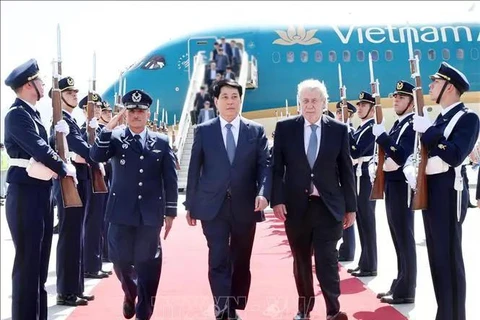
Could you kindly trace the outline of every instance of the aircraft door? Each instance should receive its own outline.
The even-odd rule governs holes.
[[[200,51],[204,54],[204,62],[207,63],[210,59],[211,53],[214,47],[214,43],[217,41],[217,37],[213,36],[209,36],[205,37],[200,37],[190,38],[188,41],[188,46],[189,68],[188,67],[189,75],[190,79],[193,71],[194,58]]]

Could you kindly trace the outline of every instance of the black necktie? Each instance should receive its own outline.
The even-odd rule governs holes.
[[[390,131],[390,132],[394,132],[397,128],[397,127],[399,124],[399,120],[396,120],[393,125]]]
[[[135,138],[135,143],[138,148],[140,151],[143,150],[143,146],[141,142],[141,136],[137,134],[133,137]]]

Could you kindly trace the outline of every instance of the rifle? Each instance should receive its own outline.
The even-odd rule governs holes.
[[[64,208],[77,207],[82,207],[83,205],[74,180],[72,176],[66,176],[64,177],[59,177],[60,187]],[[53,123],[54,125],[63,119],[61,101],[61,92],[59,88],[59,76],[58,71],[55,70],[55,63],[53,63],[52,90],[52,95]],[[68,156],[69,152],[65,134],[60,132],[55,132],[55,144],[56,150],[61,159],[66,163],[70,163],[70,160]],[[56,67],[59,67],[58,63]]]
[[[87,108],[87,123],[86,127],[87,131],[87,138],[89,145],[93,145],[95,143],[96,129],[90,127],[88,124],[94,116],[95,110],[95,104],[94,100],[98,100],[99,99],[94,99],[96,83],[96,55],[94,52],[93,61],[93,66],[92,89],[88,91]],[[103,175],[100,169],[101,168],[89,166],[90,173],[93,193],[107,193],[108,191]]]
[[[428,158],[428,151],[426,146],[422,144],[420,140],[422,134],[417,132],[416,131],[414,145],[414,158],[413,163],[416,168],[417,166],[417,175],[416,190],[414,191],[413,204],[413,210],[423,210],[427,209],[428,205],[427,182],[426,169]],[[419,65],[419,60],[418,55],[414,57],[410,30],[407,30],[407,38],[409,54],[409,61],[411,77],[415,79],[415,86],[413,95],[415,108],[417,115],[424,116],[423,110],[424,102],[421,79]],[[420,159],[418,159],[418,153],[420,153]],[[421,152],[417,152],[419,148]]]
[[[376,152],[374,152],[374,159],[377,158],[378,160],[375,177],[370,197],[371,200],[383,199],[384,194],[385,176],[383,169],[385,158],[385,153],[382,147],[376,143],[375,146]],[[372,60],[371,53],[369,53],[369,60],[371,87],[372,94],[375,99],[375,123],[380,125],[383,121],[383,114],[381,104],[381,98],[379,90],[379,82],[377,78],[374,82],[373,68],[373,64]]]
[[[341,121],[346,124],[349,118],[348,108],[346,96],[346,87],[347,86],[343,85],[342,78],[342,73],[341,66],[339,63],[338,66],[339,85],[341,104],[340,102],[342,115]]]

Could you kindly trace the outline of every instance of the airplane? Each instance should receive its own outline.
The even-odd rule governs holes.
[[[163,122],[171,125],[174,119],[178,123],[188,100],[198,89],[203,80],[203,70],[195,72],[195,64],[204,70],[209,61],[214,42],[220,42],[220,37],[225,37],[227,42],[233,39],[238,43],[249,63],[241,65],[245,92],[241,116],[263,123],[268,133],[273,130],[274,125],[279,118],[298,114],[296,95],[297,84],[304,79],[315,78],[325,82],[329,96],[329,110],[334,111],[336,102],[340,100],[338,66],[342,67],[343,83],[347,89],[347,100],[353,104],[358,99],[358,95],[363,89],[371,93],[368,54],[372,55],[374,76],[379,82],[380,94],[387,126],[395,120],[390,97],[398,80],[406,80],[412,82],[409,64],[409,52],[407,42],[407,31],[410,30],[414,53],[420,60],[419,64],[422,77],[422,87],[428,112],[439,112],[439,108],[428,96],[429,76],[437,71],[442,61],[446,61],[466,74],[472,88],[462,96],[462,101],[476,112],[480,111],[480,23],[461,23],[413,25],[367,25],[269,26],[205,30],[164,43],[145,55],[125,71],[117,82],[110,85],[101,96],[112,104],[123,93],[134,88],[142,89],[153,97],[152,118],[155,111],[165,116]]]

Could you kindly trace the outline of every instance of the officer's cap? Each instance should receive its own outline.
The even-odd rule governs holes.
[[[332,118],[335,118],[335,116],[330,110],[326,109],[324,112],[324,114]]]
[[[358,100],[357,105],[361,102],[365,102],[373,104],[375,104],[375,100],[373,96],[369,93],[365,91],[361,91],[358,97],[359,101]]]
[[[356,107],[351,104],[352,103],[347,102],[347,107],[350,112],[355,113],[356,113],[357,110]],[[341,109],[341,101],[339,101],[338,103],[337,101],[336,108],[337,110]]]
[[[79,91],[78,88],[75,87],[75,83],[73,78],[68,76],[59,80],[59,88],[61,92],[66,91],[74,91],[78,92]],[[54,88],[51,88],[48,95],[51,99],[52,89]]]
[[[113,111],[113,110],[110,105],[106,100],[103,100],[101,106],[102,111]]]
[[[152,102],[153,101],[151,97],[145,92],[141,90],[134,90],[127,92],[122,98],[122,102],[124,106],[128,109],[136,109],[136,108],[144,110],[149,109]]]
[[[466,77],[463,73],[452,66],[445,62],[442,62],[439,69],[435,74],[430,76],[430,80],[442,79],[447,81],[454,85],[461,94],[469,90],[470,85]]]
[[[396,85],[395,90],[393,94],[393,95],[400,94],[413,96],[414,85],[413,85],[408,82],[401,80],[396,83]]]
[[[5,80],[5,84],[15,90],[16,89],[22,86],[28,82],[36,79],[39,75],[39,68],[36,59],[31,59],[17,67],[9,74]]]
[[[92,95],[92,101],[97,105],[101,106],[103,100],[99,94],[95,92],[93,92]],[[87,95],[80,101],[78,106],[82,109],[85,109],[88,103],[88,95]]]
[[[220,94],[222,88],[226,86],[235,88],[238,90],[240,98],[242,96],[243,90],[241,85],[237,82],[234,80],[228,79],[224,79],[226,80],[221,80],[217,82],[217,83],[214,87],[214,97],[218,98]]]

